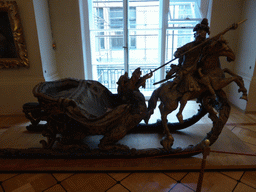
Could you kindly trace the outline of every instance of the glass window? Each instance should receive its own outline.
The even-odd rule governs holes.
[[[168,1],[150,0],[126,0],[129,2],[126,4],[121,0],[89,0],[91,7],[89,7],[90,21],[90,42],[92,59],[91,62],[93,72],[93,79],[98,81],[107,87],[115,94],[117,87],[116,83],[121,75],[122,75],[127,67],[130,75],[136,67],[141,67],[143,75],[160,66],[160,57],[163,57],[166,62],[174,58],[173,55],[177,48],[193,40],[193,28],[202,18],[199,10],[200,0],[172,0]],[[142,89],[144,95],[151,95],[152,90],[157,87],[152,84],[163,79],[165,74],[161,74],[160,72],[156,72],[152,78],[147,81],[146,89]],[[161,13],[164,9],[159,8],[162,3],[169,8],[167,13]],[[160,41],[165,41],[165,47],[161,50]],[[165,20],[167,24],[161,27],[160,22]],[[166,37],[161,37],[163,31],[165,31]],[[128,42],[128,47],[124,46],[125,42]],[[124,15],[124,10],[127,10],[127,15]],[[170,67],[165,66],[164,71]],[[163,16],[168,19],[159,18]]]

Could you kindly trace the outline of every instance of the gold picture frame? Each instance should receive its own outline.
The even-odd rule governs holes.
[[[29,67],[29,64],[27,50],[23,34],[23,31],[20,18],[18,11],[18,7],[16,2],[14,1],[0,1],[0,69],[6,68],[25,67]]]

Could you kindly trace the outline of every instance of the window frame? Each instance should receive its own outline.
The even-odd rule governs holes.
[[[160,65],[164,64],[165,63],[167,58],[166,55],[166,38],[167,30],[176,29],[181,29],[181,27],[172,27],[168,26],[169,5],[169,1],[163,1],[159,0],[159,15],[160,13],[159,20],[159,44],[158,46],[160,50],[158,54],[159,56],[159,61]],[[84,54],[87,59],[85,60],[88,61],[85,66],[85,70],[87,74],[85,78],[92,79],[93,75],[92,76],[93,70],[91,53],[87,53],[90,51],[91,46],[88,42],[88,39],[90,43],[90,29],[88,30],[89,26],[90,20],[92,20],[91,16],[88,13],[90,7],[92,7],[92,2],[88,0],[88,1],[84,2],[83,0],[80,0],[80,4],[82,4],[85,13],[87,9],[88,20],[87,23],[88,25],[84,28],[88,28],[85,31],[89,31],[89,34],[86,35],[87,43],[85,43],[87,48],[84,52],[86,54]],[[124,34],[123,33],[124,38],[128,40],[126,43],[125,40],[123,46],[124,50],[124,57],[129,58],[128,48],[128,44],[131,45],[131,40],[129,43],[128,28],[128,24],[130,24],[128,20],[127,13],[128,15],[128,0],[124,0],[123,2],[124,8],[124,14],[126,17],[124,16],[124,20],[126,27],[123,28]],[[164,67],[160,69],[160,73],[159,80],[164,78],[166,69]],[[205,15],[202,15],[202,18],[198,18],[190,19],[191,22],[197,22],[202,19]],[[129,66],[125,66],[125,71],[129,71]],[[134,47],[130,47],[130,49],[136,49],[136,41]],[[207,1],[209,6],[209,0],[201,0],[204,1],[204,5],[206,4],[205,1]],[[178,22],[181,20],[179,19],[175,19],[174,22]],[[126,59],[125,63],[129,64],[129,60],[127,59]],[[206,6],[205,6],[203,7],[208,9],[210,8]],[[181,0],[175,0],[178,2],[183,1]],[[194,27],[185,27],[191,29]],[[188,1],[190,0],[182,0],[184,1]],[[92,75],[87,75],[90,74]]]

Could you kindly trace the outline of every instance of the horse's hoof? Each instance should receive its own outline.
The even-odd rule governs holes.
[[[239,98],[247,101],[248,101],[248,99],[247,95],[243,95]]]
[[[164,136],[160,142],[163,147],[165,150],[170,151],[172,148],[172,146],[174,142],[174,140],[172,136]]]
[[[151,109],[150,111],[147,112],[144,118],[144,121],[147,125],[150,118],[153,113]]]
[[[145,118],[144,117],[144,121],[148,126],[148,122],[150,118],[147,114]]]
[[[239,88],[238,91],[239,93],[242,92],[245,94],[247,93],[247,89],[245,88]]]

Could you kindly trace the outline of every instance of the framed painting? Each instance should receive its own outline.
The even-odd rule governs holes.
[[[18,11],[18,7],[16,2],[14,1],[0,1],[0,67],[1,69],[6,68],[25,67],[29,67],[29,64],[27,50],[23,33],[23,31],[20,18]]]

